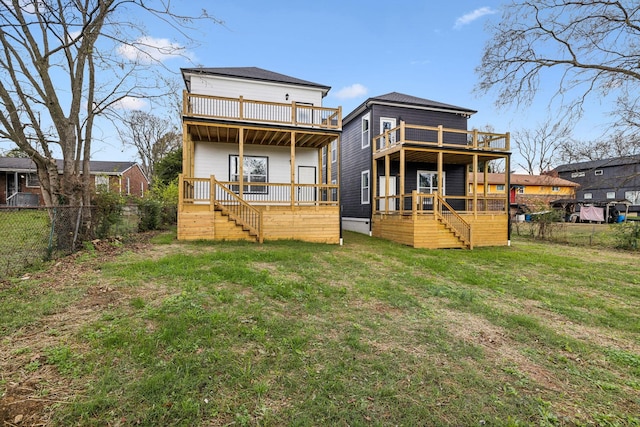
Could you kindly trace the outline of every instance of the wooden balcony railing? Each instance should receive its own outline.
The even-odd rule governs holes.
[[[510,152],[510,133],[501,134],[471,130],[448,129],[441,126],[435,127],[429,126],[409,125],[401,120],[400,125],[374,137],[374,154],[405,144],[410,144],[418,146],[464,148],[487,151]]]
[[[335,108],[327,108],[295,103],[279,103],[244,99],[243,97],[235,98],[230,98],[207,95],[192,94],[185,91],[183,98],[183,116],[204,118],[285,125],[323,129],[342,130],[342,116],[341,107]]]
[[[240,184],[236,182],[227,182],[217,181],[214,177],[205,178],[181,177],[180,188],[180,204],[208,204],[213,206],[216,200],[223,200],[229,191],[238,195],[242,200],[251,205],[276,206],[338,206],[338,185],[332,184],[299,184],[277,183],[249,182],[244,183],[242,194],[240,194]]]
[[[375,213],[398,215],[433,215],[435,210],[439,209],[435,194],[419,193],[415,191],[409,194],[390,196],[379,196],[374,198]],[[507,214],[509,206],[506,197],[475,196],[437,196],[459,214],[498,214],[502,213]]]

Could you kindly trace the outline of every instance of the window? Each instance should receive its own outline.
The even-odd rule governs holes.
[[[525,187],[523,186],[516,186],[515,189],[516,189],[516,193],[519,194],[525,194]]]
[[[606,198],[609,199],[614,199],[616,198],[616,194],[615,191],[608,191],[606,194]]]
[[[626,199],[631,202],[632,205],[640,205],[640,191],[626,191],[625,194],[625,199]]]
[[[26,176],[26,186],[29,187],[35,188],[40,187],[40,182],[37,173],[28,173]]]
[[[337,141],[335,140],[331,142],[331,159],[332,163],[335,163],[337,160]]]
[[[325,166],[327,165],[327,148],[326,146],[322,148],[322,165]]]
[[[127,177],[126,180],[126,194],[129,195],[131,194],[130,177]]]
[[[370,171],[366,170],[361,173],[361,204],[370,204]]]
[[[370,116],[371,115],[367,114],[362,118],[362,131],[361,135],[362,139],[361,142],[361,146],[363,149],[369,147],[370,145]]]
[[[582,198],[587,199],[592,199],[593,195],[592,197],[592,193],[584,193],[584,197]]]
[[[380,120],[380,133],[381,135],[388,131],[389,131],[389,139],[388,144],[391,145],[395,144],[396,140],[396,131],[390,131],[396,127],[396,118],[388,118],[382,117]],[[387,142],[384,137],[381,141],[382,144],[385,144]]]
[[[245,183],[266,183],[268,175],[268,157],[248,156],[243,156],[243,179]],[[230,158],[230,181],[235,182],[239,182],[239,156],[231,155]],[[246,185],[242,188],[244,193],[251,193],[266,194],[268,190],[267,185]],[[239,192],[239,186],[232,186],[232,191]]]
[[[419,193],[425,193],[430,194],[434,192],[438,191],[438,175],[436,171],[417,171],[417,179],[418,187],[417,189]],[[444,188],[440,192],[441,196],[445,194],[445,190]],[[445,177],[443,173],[443,188],[444,186],[444,179]]]
[[[95,183],[96,191],[98,192],[102,192],[109,191],[109,177],[105,175],[96,175],[95,178]]]
[[[496,191],[499,192],[504,192],[505,188],[505,185],[503,184],[498,184],[500,185],[496,185]]]
[[[144,197],[144,184],[142,181],[140,184],[140,197]]]
[[[584,177],[585,176],[585,172],[573,172],[571,175],[572,178]]]
[[[558,192],[560,191],[560,187],[558,186],[552,186],[552,192]]]
[[[598,176],[603,175],[603,170],[595,170],[595,175]]]

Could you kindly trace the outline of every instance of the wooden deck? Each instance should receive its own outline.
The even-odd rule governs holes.
[[[340,244],[339,206],[300,206],[296,207],[284,206],[258,206],[262,216],[262,235],[264,240],[297,240],[320,243]],[[212,211],[208,205],[197,205],[189,204],[183,206],[178,215],[178,240],[239,240],[256,241],[257,239],[241,226],[232,221],[220,211],[216,210]]]
[[[389,214],[375,214],[372,221],[372,232],[373,236],[386,239],[417,248],[437,249],[456,248],[466,248],[462,241],[458,239],[433,215],[422,215],[418,216]],[[471,233],[471,247],[490,246],[506,246],[508,242],[508,214],[499,212],[493,214],[487,213],[475,215],[463,213],[459,215],[470,225]]]

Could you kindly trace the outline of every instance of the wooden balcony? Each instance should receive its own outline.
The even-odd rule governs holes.
[[[378,158],[384,155],[399,151],[401,147],[430,148],[439,148],[466,149],[487,152],[505,153],[510,151],[510,133],[501,134],[471,130],[448,129],[441,126],[434,127],[430,126],[410,125],[401,120],[400,125],[374,137],[374,157]]]
[[[335,108],[318,107],[294,102],[290,103],[278,103],[244,99],[243,97],[233,98],[194,94],[184,91],[183,117],[199,118],[226,121],[236,121],[246,123],[267,124],[325,130],[342,130],[342,114],[341,107]]]

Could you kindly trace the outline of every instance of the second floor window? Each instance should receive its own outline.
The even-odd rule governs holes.
[[[368,114],[362,118],[362,135],[361,146],[362,148],[366,148],[370,146],[370,115]]]

